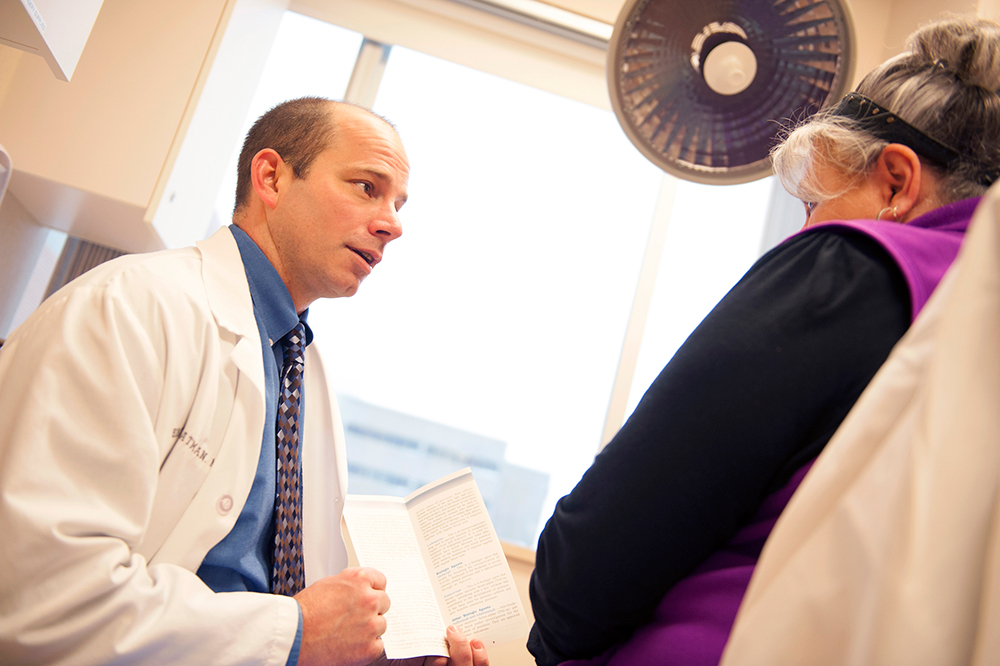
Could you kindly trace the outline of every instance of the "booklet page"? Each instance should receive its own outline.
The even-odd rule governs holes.
[[[434,655],[448,656],[445,632],[447,624],[455,624],[470,638],[477,637],[488,645],[523,638],[527,632],[527,621],[508,565],[472,473],[466,468],[421,488],[403,499],[389,497],[348,495],[344,514],[360,565],[380,570],[386,576],[391,608],[385,615],[388,627],[383,639],[389,659]]]
[[[457,625],[469,637],[478,637],[488,645],[501,643],[524,637],[527,632],[527,621],[509,567],[480,493],[470,470],[466,469],[455,473],[410,496],[407,502],[446,623]]]
[[[352,540],[360,565],[380,570],[387,578],[386,591],[392,603],[386,615],[387,630],[383,637],[387,657],[391,659],[431,655],[448,656],[444,623],[403,499],[371,496],[349,496],[345,513]]]

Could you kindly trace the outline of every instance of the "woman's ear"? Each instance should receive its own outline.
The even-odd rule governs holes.
[[[279,172],[284,164],[282,159],[278,153],[272,149],[263,149],[256,154],[251,163],[251,182],[254,191],[267,208],[272,209],[277,205],[279,190],[278,184]]]
[[[879,194],[885,203],[885,207],[890,209],[895,220],[903,222],[920,201],[923,175],[923,167],[917,154],[910,148],[901,144],[891,143],[884,148],[877,159],[872,175]]]

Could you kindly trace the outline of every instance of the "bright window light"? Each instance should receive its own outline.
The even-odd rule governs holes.
[[[610,112],[396,46],[392,49],[373,110],[396,124],[411,163],[410,200],[400,213],[405,235],[387,248],[385,258],[353,298],[315,302],[309,316],[344,414],[351,492],[404,495],[416,486],[467,465],[472,466],[501,539],[533,547],[558,498],[570,491],[590,464],[598,448],[645,247],[663,175],[631,145]],[[770,184],[765,181],[722,188],[680,183],[629,400],[629,410],[690,331],[757,258]],[[363,36],[295,13],[286,13],[244,127],[277,102],[307,94],[339,99],[344,94]],[[217,221],[228,224],[232,212],[237,150],[216,207]]]
[[[548,474],[547,491],[534,511],[532,530],[505,536],[532,546],[558,498],[570,490],[596,454],[646,239],[662,175],[631,146],[610,112],[399,47],[393,47],[374,109],[397,124],[411,163],[410,200],[402,210],[403,237],[388,247],[383,261],[354,298],[317,303],[310,314],[330,360],[335,389],[339,393],[505,443],[505,462]],[[503,523],[502,511],[515,503],[509,497],[489,507],[495,523]]]
[[[626,412],[630,415],[646,390],[691,332],[759,257],[765,218],[773,186],[773,176],[755,182],[729,186],[707,185],[683,181],[679,183],[647,319]]]
[[[285,12],[283,16],[264,71],[260,79],[244,123],[241,141],[256,119],[272,107],[287,100],[304,96],[316,96],[338,99],[342,97],[347,86],[363,37],[358,33],[292,12]],[[237,162],[241,145],[235,148],[215,205],[216,225],[230,224],[235,200]]]

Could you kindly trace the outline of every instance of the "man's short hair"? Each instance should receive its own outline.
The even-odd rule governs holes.
[[[284,102],[270,109],[257,120],[248,132],[239,156],[235,208],[235,213],[249,203],[251,190],[251,163],[255,155],[262,150],[268,148],[275,150],[290,167],[297,178],[305,178],[315,158],[329,146],[334,133],[333,109],[336,103],[331,100],[320,97],[303,97]]]

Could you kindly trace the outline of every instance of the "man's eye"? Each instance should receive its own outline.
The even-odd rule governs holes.
[[[360,181],[355,183],[358,186],[368,195],[372,195],[373,189],[371,183],[363,181]]]

